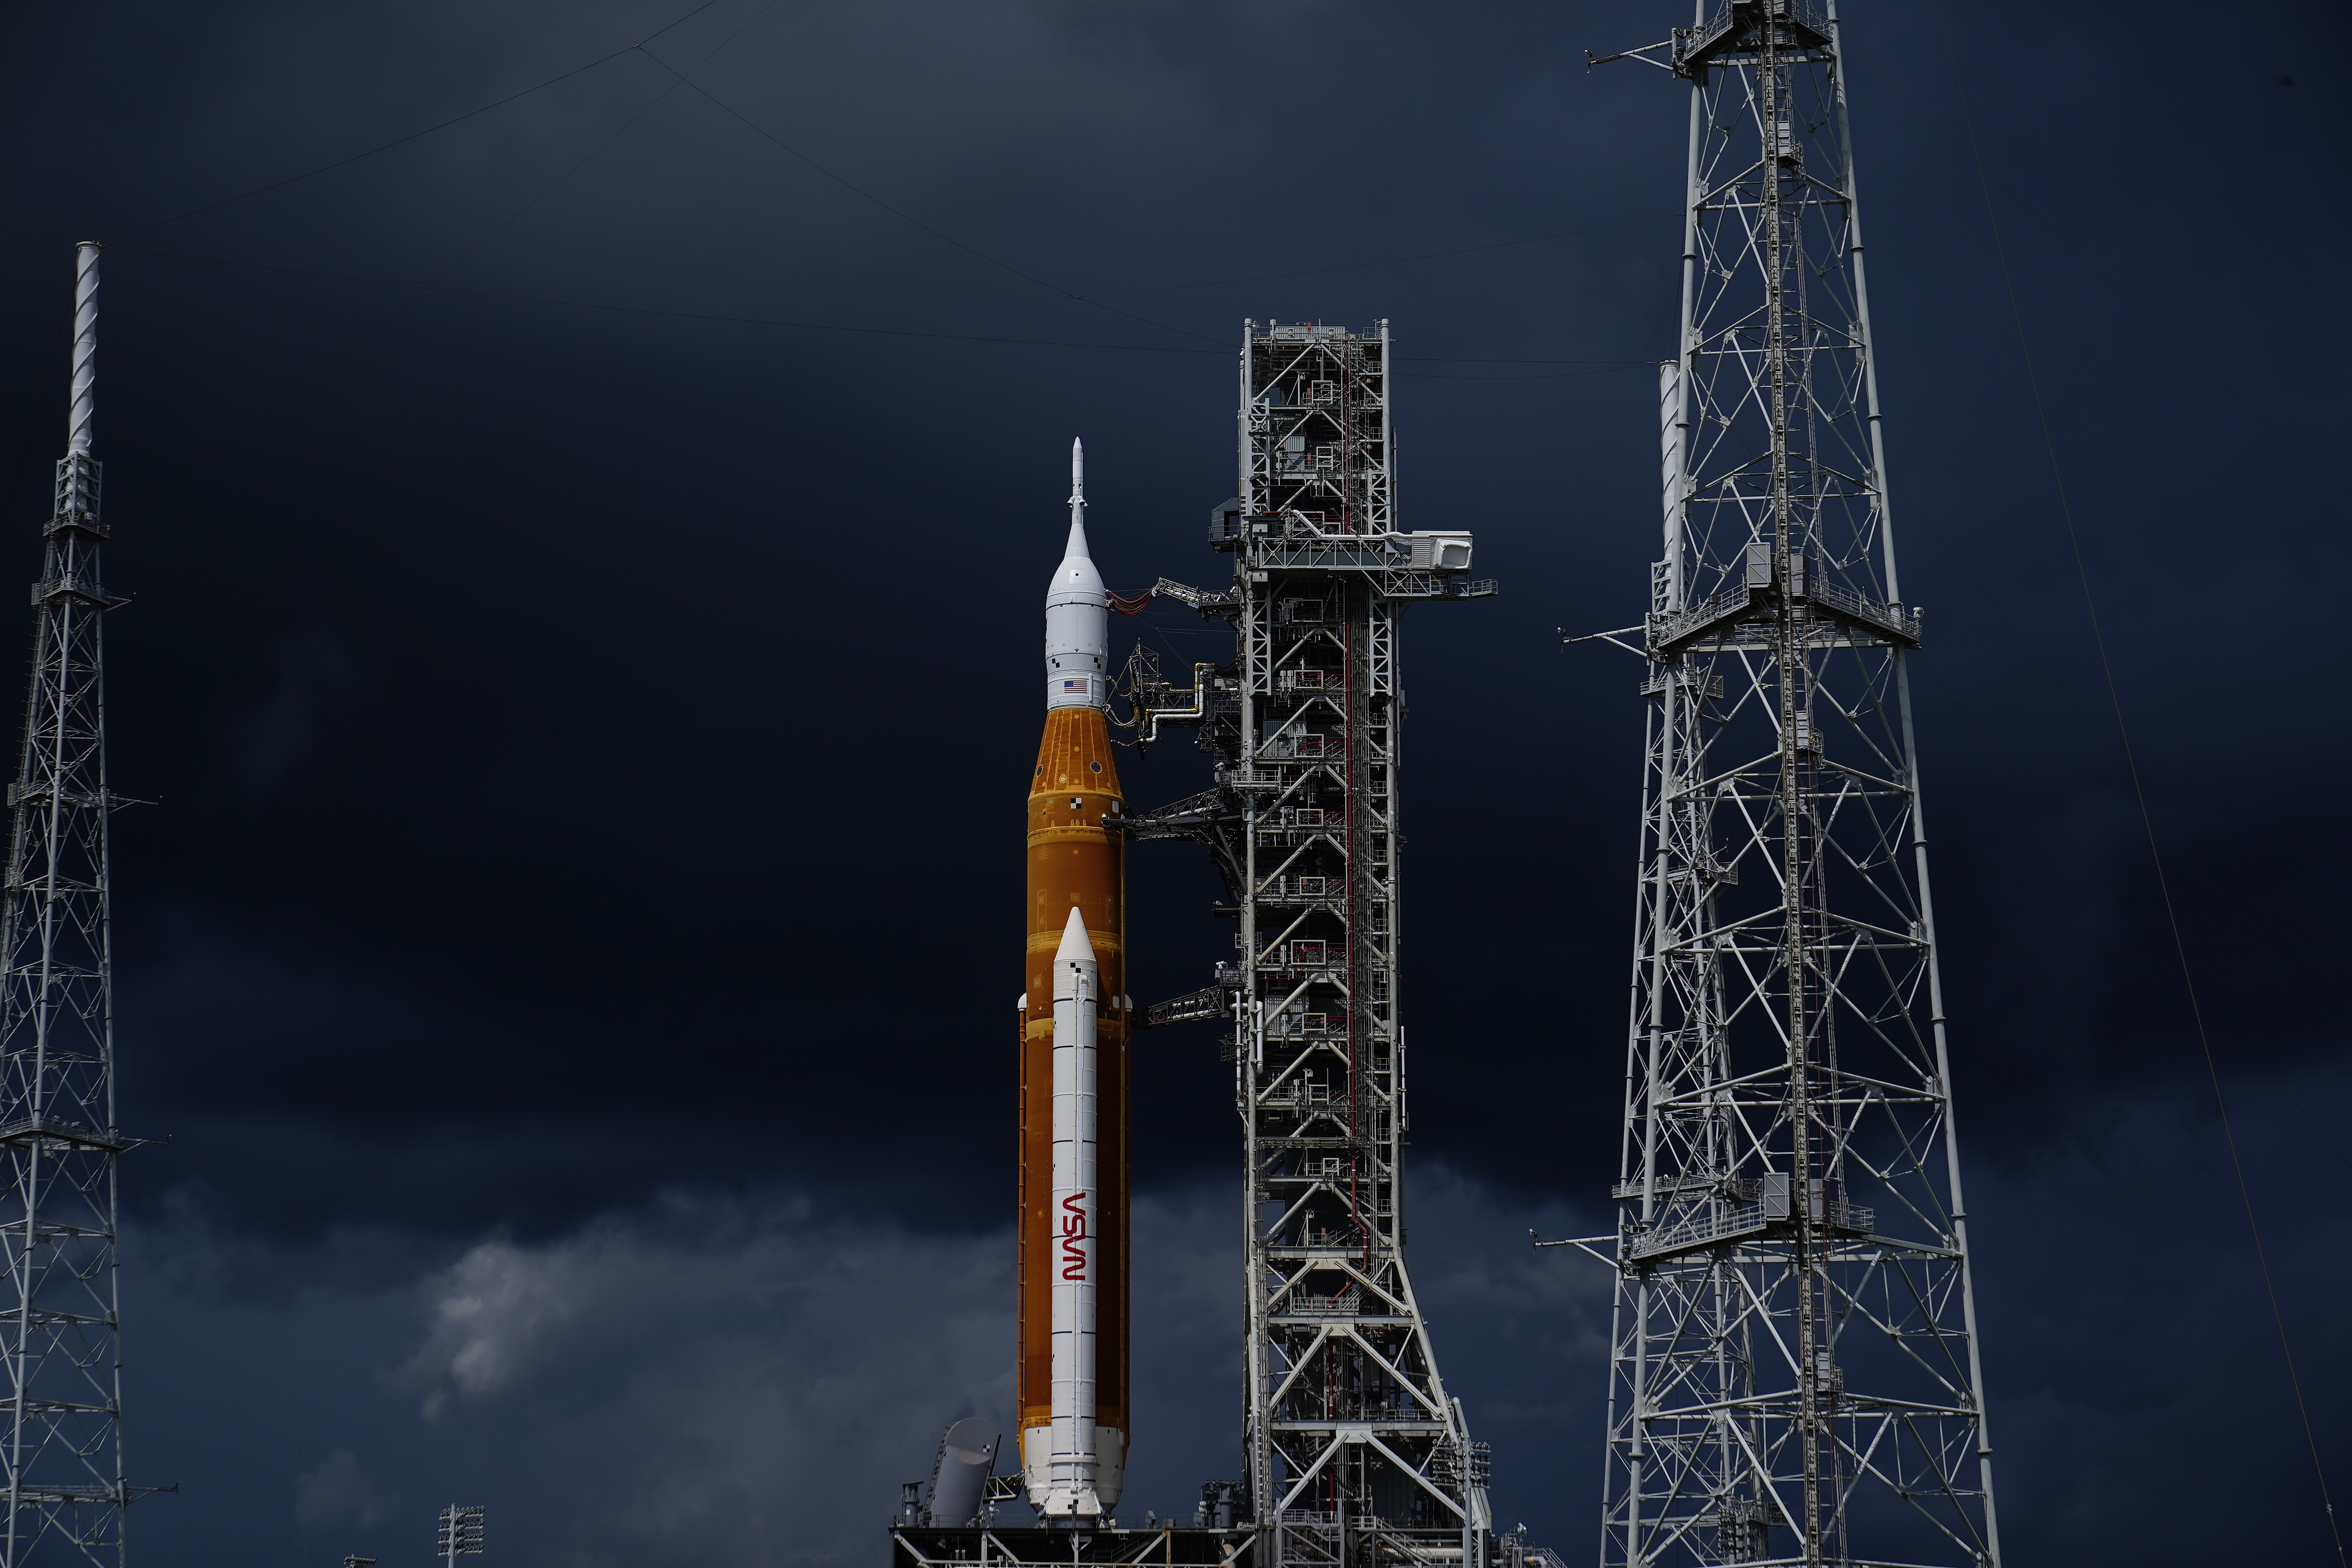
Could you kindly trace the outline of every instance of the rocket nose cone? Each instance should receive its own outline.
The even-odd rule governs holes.
[[[1056,963],[1096,963],[1097,956],[1087,937],[1081,911],[1075,905],[1070,911],[1056,954]]]

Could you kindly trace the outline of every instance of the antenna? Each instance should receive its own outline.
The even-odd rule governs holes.
[[[69,1542],[87,1562],[121,1568],[124,1509],[152,1488],[131,1488],[122,1465],[116,1204],[118,1155],[139,1143],[116,1127],[111,1007],[110,816],[122,802],[109,792],[105,753],[102,628],[105,613],[120,603],[101,586],[101,467],[92,457],[100,247],[87,241],[78,247],[68,454],[58,463],[41,576],[31,590],[37,627],[19,768],[10,795],[11,838],[0,912],[0,1144],[7,1163],[0,1226],[7,1283],[0,1288],[0,1377],[12,1391],[0,1439],[7,1510],[0,1568],[16,1568]]]

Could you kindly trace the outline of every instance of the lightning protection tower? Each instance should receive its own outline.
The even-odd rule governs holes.
[[[1999,1564],[1990,1466],[1906,655],[1919,645],[1920,615],[1901,602],[1874,375],[1838,20],[1805,0],[1703,0],[1694,27],[1633,54],[1691,84],[1680,356],[1661,372],[1664,556],[1654,567],[1646,626],[1647,752],[1628,1059],[1601,1560],[1605,1565],[1738,1563]]]
[[[1244,1479],[1211,1487],[1255,1521],[1256,1568],[1488,1560],[1485,1446],[1470,1442],[1459,1403],[1448,1397],[1404,1262],[1402,1152],[1405,1125],[1399,890],[1399,619],[1412,602],[1491,595],[1494,584],[1469,579],[1469,533],[1397,533],[1387,323],[1367,333],[1315,323],[1245,325],[1240,362],[1239,496],[1212,514],[1211,542],[1235,558],[1232,588],[1210,595],[1163,583],[1160,590],[1235,626],[1237,664],[1198,671],[1186,704],[1136,664],[1129,683],[1145,723],[1198,723],[1216,765],[1214,790],[1133,821],[1136,837],[1189,837],[1208,845],[1225,881],[1240,952],[1209,990],[1152,1010],[1155,1023],[1221,1015],[1235,1021],[1230,1042],[1244,1139]]]
[[[122,1464],[117,1279],[116,1160],[136,1142],[118,1131],[113,1096],[108,820],[119,801],[110,794],[105,766],[102,621],[116,601],[100,584],[100,465],[91,457],[99,247],[79,247],[68,452],[58,466],[41,579],[30,590],[37,619],[20,767],[9,795],[13,830],[0,921],[0,1064],[5,1064],[0,1146],[8,1163],[0,1228],[7,1283],[0,1300],[0,1394],[5,1399],[5,1470],[7,1515],[0,1567],[80,1561],[121,1568],[124,1510],[139,1489],[127,1486]]]

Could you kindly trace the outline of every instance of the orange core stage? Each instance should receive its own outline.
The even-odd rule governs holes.
[[[1024,1459],[1049,1441],[1053,1417],[1052,1307],[1055,1263],[1061,1230],[1052,1199],[1055,957],[1075,907],[1099,966],[1101,1005],[1097,1015],[1098,1183],[1094,1257],[1098,1260],[1095,1409],[1101,1500],[1106,1510],[1118,1500],[1129,1430],[1129,1295],[1128,1047],[1131,1020],[1124,973],[1124,841],[1102,821],[1124,810],[1115,756],[1103,711],[1089,706],[1049,710],[1028,800],[1025,989],[1020,1010],[1020,1169],[1019,1415]]]

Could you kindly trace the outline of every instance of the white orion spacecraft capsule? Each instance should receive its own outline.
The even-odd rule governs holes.
[[[1109,601],[1100,575],[1089,555],[1085,531],[1082,442],[1074,439],[1071,460],[1070,531],[1065,558],[1057,569],[1046,599],[1047,710],[1082,707],[1107,710],[1108,695],[1107,606]]]

